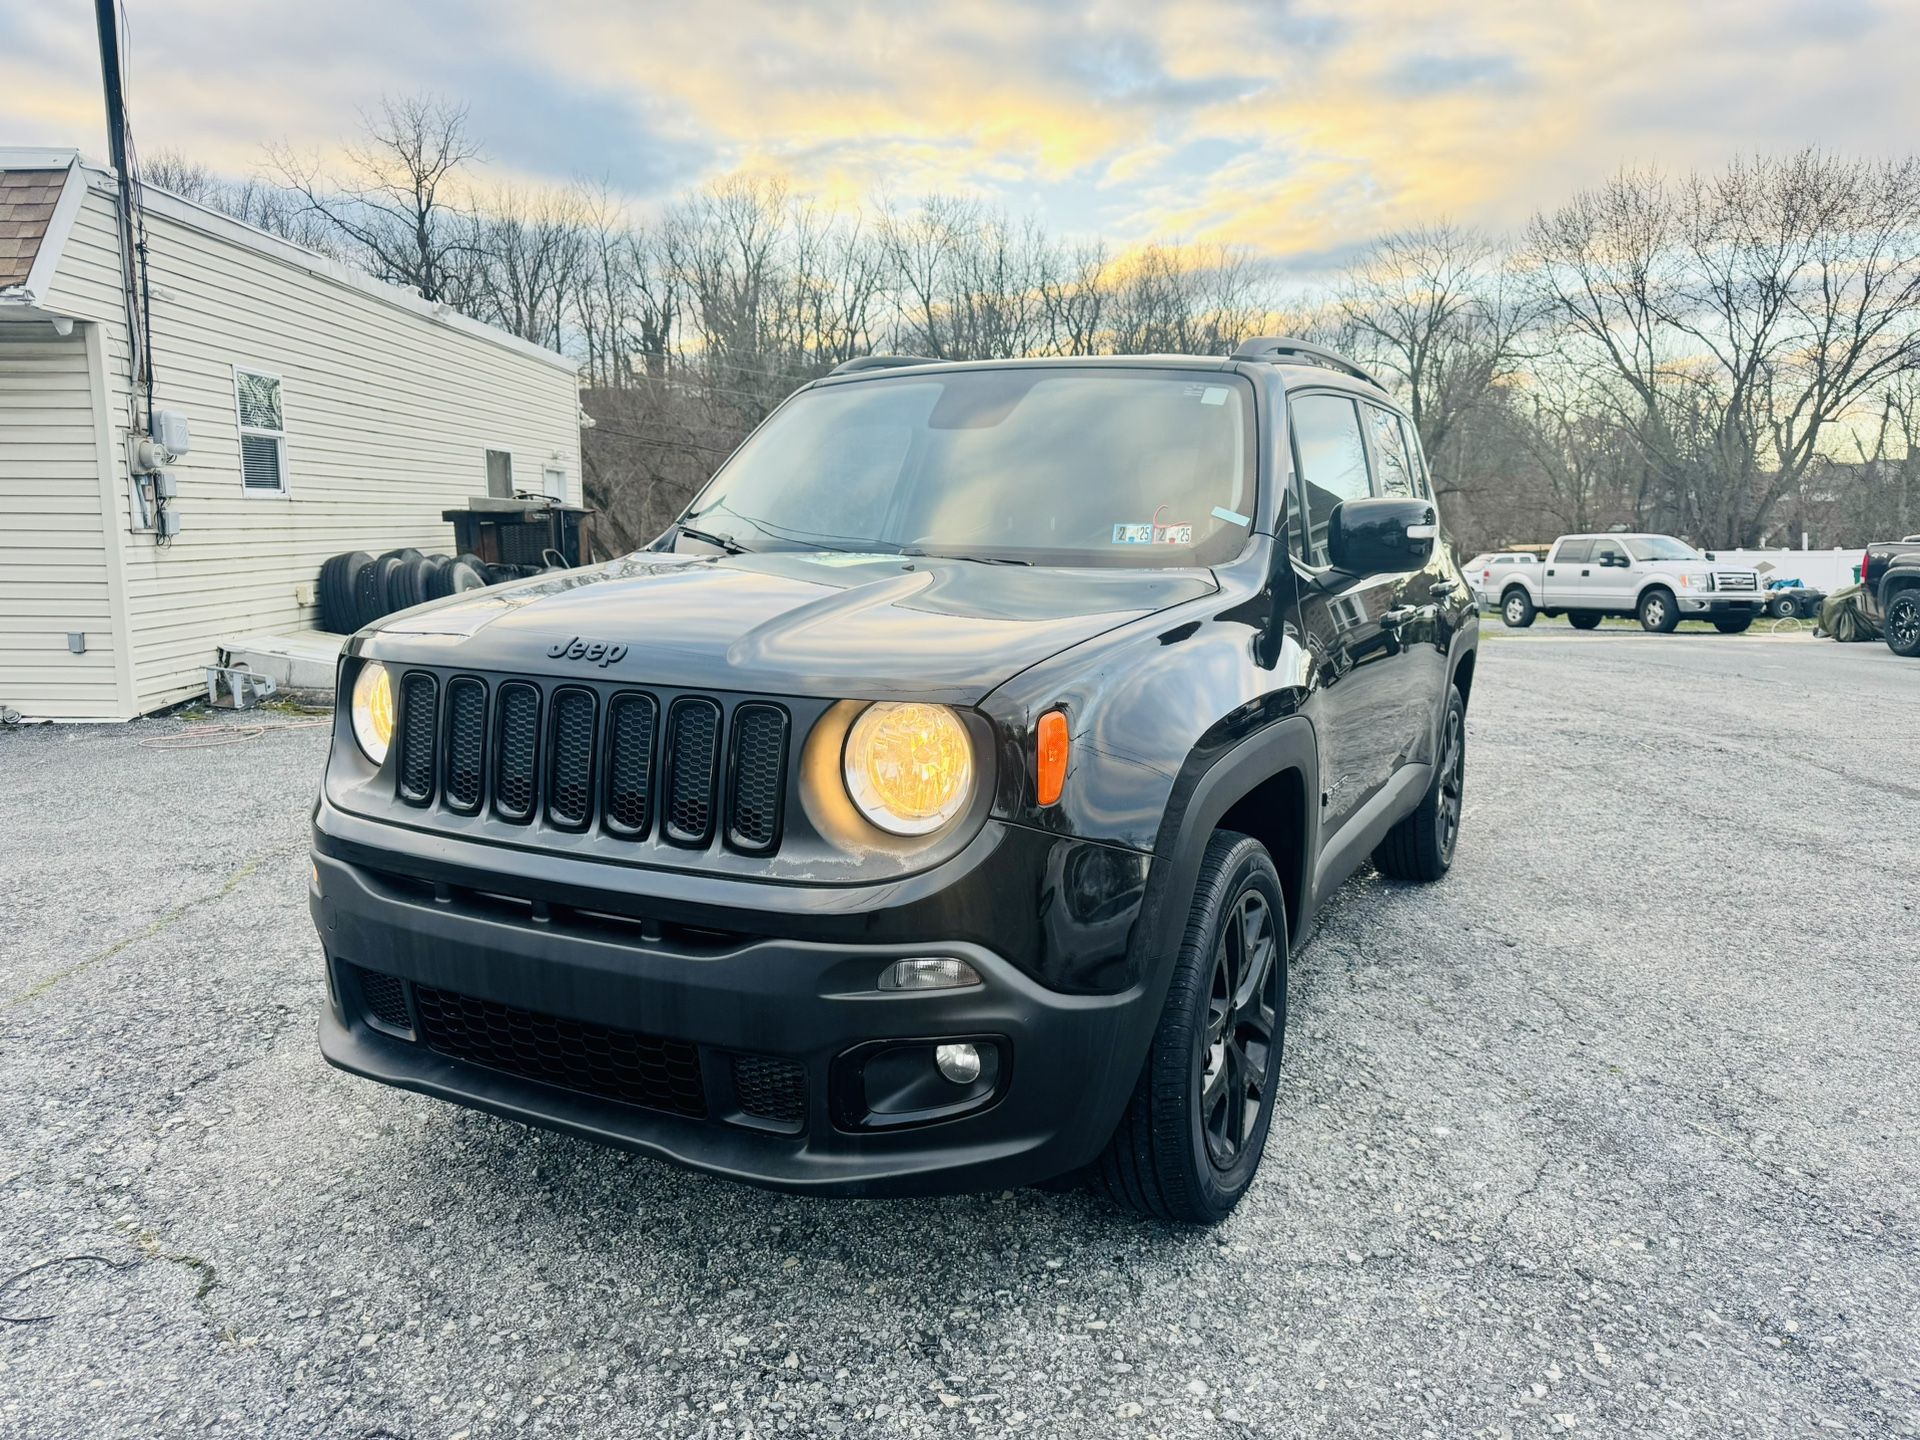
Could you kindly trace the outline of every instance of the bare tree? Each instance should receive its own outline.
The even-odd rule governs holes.
[[[346,146],[347,174],[324,178],[319,163],[282,145],[269,148],[269,156],[284,183],[302,198],[305,208],[338,234],[379,278],[414,288],[424,299],[462,306],[473,272],[473,224],[462,192],[465,168],[480,156],[480,146],[467,136],[467,108],[433,96],[384,97],[375,112],[362,113],[362,137]]]
[[[1920,160],[1847,161],[1809,151],[1791,157],[1737,162],[1719,174],[1670,182],[1654,172],[1626,172],[1532,222],[1527,259],[1564,337],[1618,377],[1635,401],[1635,432],[1677,524],[1709,544],[1757,542],[1775,502],[1798,486],[1827,439],[1871,395],[1920,359]]]

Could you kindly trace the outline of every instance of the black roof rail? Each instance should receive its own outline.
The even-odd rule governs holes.
[[[1378,379],[1354,361],[1327,347],[1308,341],[1286,336],[1268,336],[1248,339],[1239,345],[1230,357],[1235,360],[1259,360],[1287,356],[1297,356],[1343,372],[1385,391],[1387,387]]]
[[[904,355],[885,355],[873,354],[850,359],[834,367],[828,374],[833,375],[850,374],[870,370],[916,366],[937,363],[929,358]]]

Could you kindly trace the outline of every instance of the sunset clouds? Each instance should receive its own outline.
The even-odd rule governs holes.
[[[341,0],[327,5],[240,6],[213,0],[128,0],[135,131],[146,150],[174,147],[236,176],[254,170],[268,140],[326,152],[354,127],[356,109],[388,90],[433,90],[464,101],[500,178],[603,178],[641,205],[721,173],[779,173],[798,189],[844,200],[939,189],[981,194],[1063,231],[1098,231],[1122,242],[1158,237],[1234,240],[1307,265],[1391,226],[1442,214],[1502,227],[1623,163],[1718,165],[1737,152],[1818,145],[1867,154],[1906,148],[1920,128],[1920,91],[1904,74],[1920,45],[1920,6],[1875,6],[1865,0],[1432,4],[1411,0],[1343,0],[1339,3],[984,3],[813,5],[710,0],[668,5]],[[91,18],[83,6],[0,0],[0,143],[74,144],[102,152]]]

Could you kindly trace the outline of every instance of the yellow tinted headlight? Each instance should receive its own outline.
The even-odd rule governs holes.
[[[361,667],[354,681],[351,700],[351,720],[354,736],[362,749],[375,764],[383,763],[389,749],[394,727],[394,703],[390,677],[385,666],[377,662],[369,662]]]
[[[849,730],[844,752],[844,773],[848,793],[861,813],[876,827],[897,835],[925,835],[947,823],[967,804],[973,781],[972,747],[965,727],[950,708],[936,704],[883,702],[868,706]]]

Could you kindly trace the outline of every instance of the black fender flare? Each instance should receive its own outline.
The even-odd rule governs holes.
[[[1289,943],[1307,936],[1316,904],[1312,877],[1319,850],[1320,813],[1317,740],[1311,721],[1297,714],[1275,721],[1221,749],[1216,745],[1199,747],[1183,766],[1170,795],[1157,840],[1146,895],[1129,944],[1129,968],[1139,979],[1142,1000],[1134,1010],[1137,1020],[1115,1042],[1114,1073],[1126,1075],[1126,1086],[1114,1088],[1109,1112],[1094,1117],[1097,1141],[1084,1158],[1090,1162],[1104,1148],[1129,1099],[1161,1018],[1179,946],[1209,838],[1233,805],[1270,779],[1290,769],[1299,771],[1304,785],[1307,832],[1302,839],[1298,892],[1302,915],[1289,917]]]
[[[1276,721],[1211,756],[1199,751],[1185,764],[1172,790],[1163,819],[1145,901],[1131,941],[1133,973],[1142,977],[1158,1007],[1163,1001],[1208,839],[1232,806],[1266,781],[1290,769],[1300,772],[1307,804],[1298,885],[1302,915],[1289,917],[1290,936],[1304,936],[1315,904],[1310,878],[1319,848],[1319,792],[1317,739],[1311,721],[1296,714]]]

